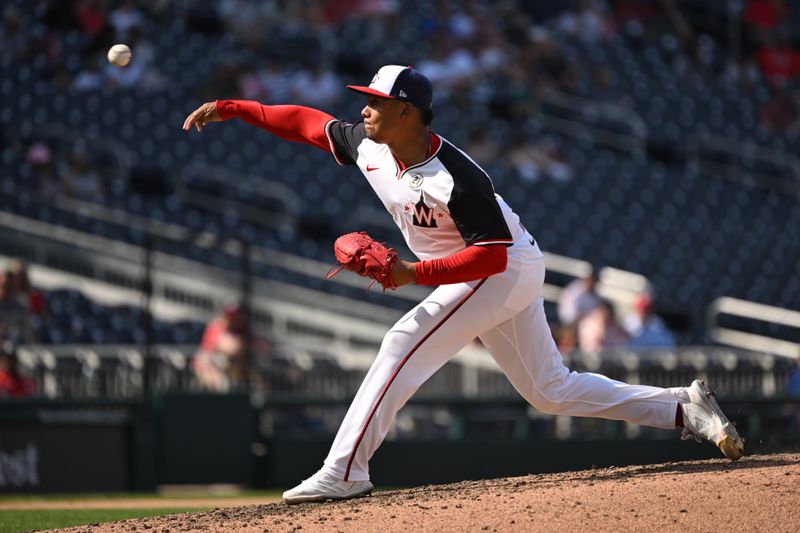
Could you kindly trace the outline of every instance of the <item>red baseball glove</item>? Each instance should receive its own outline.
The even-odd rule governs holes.
[[[333,267],[324,277],[328,280],[344,268],[363,276],[369,277],[373,279],[368,288],[375,282],[380,283],[384,289],[397,289],[392,277],[392,267],[398,259],[396,251],[392,248],[387,247],[371,238],[366,232],[353,232],[341,236],[334,242],[334,252],[340,265]]]

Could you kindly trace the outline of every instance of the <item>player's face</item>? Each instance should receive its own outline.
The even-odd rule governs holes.
[[[369,139],[378,143],[388,143],[401,125],[401,114],[404,104],[390,99],[370,95],[367,100],[367,104],[362,110],[361,114],[364,120],[366,133]]]

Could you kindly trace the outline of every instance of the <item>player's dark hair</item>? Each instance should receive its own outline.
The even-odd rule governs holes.
[[[434,117],[434,113],[432,109],[427,109],[429,110],[423,110],[423,116],[422,118],[424,125],[429,126],[432,122]]]

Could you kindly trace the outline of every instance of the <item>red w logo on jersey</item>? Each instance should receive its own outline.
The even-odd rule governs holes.
[[[427,206],[424,202],[424,197],[421,191],[419,201],[412,206],[413,212],[413,224],[422,227],[434,228],[438,227],[437,223],[434,217],[434,212],[433,208]]]

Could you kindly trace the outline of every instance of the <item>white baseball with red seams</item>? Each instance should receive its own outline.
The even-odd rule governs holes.
[[[130,62],[132,55],[131,49],[126,44],[115,44],[108,50],[107,57],[108,61],[115,66],[120,67],[124,67]]]

